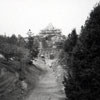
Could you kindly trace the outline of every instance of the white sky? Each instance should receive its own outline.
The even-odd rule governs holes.
[[[63,34],[68,35],[71,31],[75,27],[78,33],[82,24],[83,25],[88,16],[90,12],[93,8],[95,4],[99,2],[99,0],[0,0],[0,34],[2,34],[6,33],[6,35],[16,34],[21,34],[22,36],[26,36],[27,31],[30,29],[32,30],[32,32],[36,34],[40,32],[40,30],[45,28],[49,23],[52,23],[54,27],[59,28],[61,29]]]

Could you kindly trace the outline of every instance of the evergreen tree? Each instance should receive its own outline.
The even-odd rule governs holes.
[[[34,38],[36,37],[34,36],[33,35],[33,34],[29,28],[28,34],[27,32],[28,36],[27,48],[30,50],[30,57],[32,58],[37,56],[38,52],[38,44],[34,44],[36,43]]]
[[[18,35],[18,41],[17,45],[20,47],[25,47],[26,45],[26,43],[24,39],[21,35]]]
[[[15,34],[11,35],[13,36],[7,38],[7,41],[8,43],[16,45],[17,44],[17,40],[18,40]]]
[[[80,36],[79,37],[78,41],[76,45],[73,50],[72,55],[70,58],[70,61],[68,62],[68,66],[70,69],[68,79],[65,78],[65,91],[67,96],[69,100],[100,100],[100,4],[99,4],[91,11],[90,16],[86,21],[85,25],[82,27]]]
[[[64,47],[65,52],[70,53],[73,49],[73,48],[76,44],[77,40],[77,36],[76,29],[73,29],[71,33],[71,34],[68,35],[68,37],[65,42]]]

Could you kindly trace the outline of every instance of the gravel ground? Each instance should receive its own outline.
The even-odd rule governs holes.
[[[37,65],[37,66],[42,68],[46,70],[46,73],[39,78],[39,83],[38,84],[32,92],[31,95],[25,100],[64,100],[65,96],[62,83],[57,81],[57,78],[55,73],[52,68],[50,68],[46,65],[44,65],[46,64],[38,60],[37,61],[33,63],[36,65]]]

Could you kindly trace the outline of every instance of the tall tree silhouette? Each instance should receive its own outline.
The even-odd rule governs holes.
[[[98,4],[91,12],[89,17],[86,21],[84,26],[82,27],[80,36],[79,37],[78,41],[76,45],[73,50],[72,55],[70,58],[70,62],[69,62],[68,66],[71,70],[70,71],[69,78],[67,79],[65,78],[65,87],[66,94],[69,99],[70,100],[100,100],[100,4]]]
[[[30,57],[32,58],[37,56],[38,52],[38,44],[34,44],[36,43],[34,38],[35,38],[34,34],[32,33],[30,29],[29,29],[28,33],[26,34],[28,34],[28,38],[27,47],[30,51]]]
[[[71,33],[71,34],[68,35],[68,37],[65,42],[64,47],[65,52],[70,53],[68,52],[72,52],[73,48],[76,44],[77,40],[77,36],[76,29],[73,29]]]

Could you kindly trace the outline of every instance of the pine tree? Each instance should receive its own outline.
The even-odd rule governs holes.
[[[65,52],[70,53],[72,52],[73,48],[76,44],[78,36],[77,38],[77,36],[76,29],[73,29],[71,33],[71,34],[68,35],[68,37],[65,42],[64,47]]]
[[[32,60],[34,58],[32,57],[37,57],[38,53],[38,44],[34,44],[37,43],[35,41],[35,37],[31,31],[30,28],[28,32],[27,35],[28,33],[28,38],[27,47],[30,51],[30,56]]]
[[[66,89],[65,87],[66,94],[69,99],[70,100],[100,100],[100,4],[99,4],[91,11],[90,16],[86,21],[84,26],[83,26],[81,30],[81,34],[80,35],[77,43],[73,50],[72,55],[69,62],[68,66],[70,69],[68,81],[65,77],[65,83]]]

